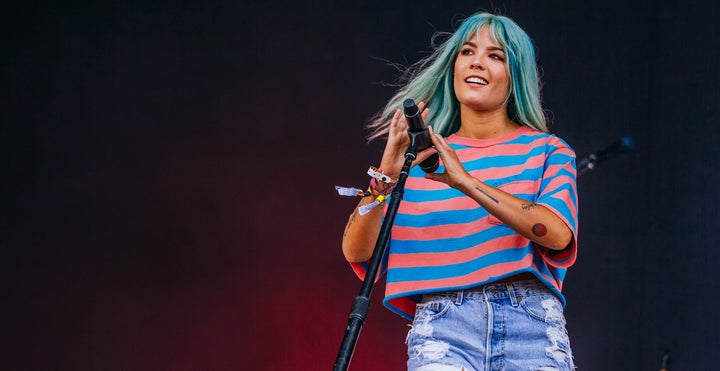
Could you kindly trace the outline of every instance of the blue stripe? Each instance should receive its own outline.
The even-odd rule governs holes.
[[[522,135],[508,142],[503,143],[499,144],[501,146],[511,144],[511,145],[522,144],[529,144],[541,138],[546,138],[550,136],[550,135],[542,133],[536,133],[531,135]],[[545,147],[545,145],[539,145],[535,147]]]
[[[514,145],[523,145],[529,144],[539,139],[546,138],[550,136],[550,135],[542,133],[538,133],[533,135],[522,135],[510,141],[496,144],[497,146]],[[448,143],[454,150],[457,150],[483,148],[470,145],[466,145],[457,143]],[[545,145],[535,146],[538,147],[545,147]]]
[[[533,259],[534,264],[538,267],[538,272],[539,272],[543,275],[551,277],[554,277],[554,275],[550,270],[548,266],[542,259],[542,258],[540,254],[534,254]]]
[[[562,200],[563,199],[559,197],[555,197],[556,194],[562,191],[566,191],[570,196],[570,200],[575,208],[577,209],[577,196],[573,187],[569,184],[565,184],[561,186],[550,192],[543,194],[541,198],[549,197],[553,197],[557,199]]]
[[[413,202],[444,201],[459,197],[465,197],[466,195],[457,189],[453,188],[448,188],[436,190],[423,190],[408,188],[406,186],[403,201]],[[499,178],[491,178],[484,180],[484,183],[494,187],[498,187],[516,181],[535,181],[541,178],[542,174],[542,169],[539,167],[524,169],[521,173],[507,177]],[[415,178],[418,174],[421,178],[423,173],[417,174],[414,173],[415,167],[409,174]],[[515,194],[516,197],[529,196],[524,194]],[[532,200],[535,196],[533,195],[526,200]],[[571,175],[569,172],[565,171],[565,174]]]
[[[542,193],[548,190],[549,185],[555,180],[562,177],[566,177],[570,179],[571,183],[566,182],[562,184],[567,184],[566,188],[570,189],[574,188],[571,185],[576,183],[575,174],[571,172],[564,168],[563,168],[558,171],[556,175],[551,178],[547,178],[542,181],[540,188],[540,192]]]
[[[401,214],[400,213],[396,215],[395,224],[397,226],[405,226],[422,228],[431,226],[449,224],[462,224],[476,221],[490,214],[483,208],[480,207],[468,210],[452,210],[433,212],[419,215]]]
[[[498,178],[488,179],[484,181],[487,184],[496,188],[505,184],[518,181],[531,181],[533,182],[541,178],[542,173],[542,169],[539,167],[535,168],[530,168],[524,169],[521,173],[514,175],[502,178]]]
[[[573,163],[574,165],[574,157],[570,155],[562,153],[554,153],[547,157],[546,161],[546,165],[560,165],[564,166]]]
[[[498,168],[522,165],[527,163],[527,161],[534,157],[540,156],[544,157],[545,151],[544,147],[537,147],[532,149],[529,153],[522,153],[510,155],[499,155],[488,157],[482,157],[474,160],[470,160],[463,163],[464,167],[469,171],[478,170],[485,170],[493,168]]]
[[[520,261],[528,254],[528,246],[519,248],[502,250],[487,254],[470,261],[456,264],[440,266],[424,267],[392,268],[388,270],[387,282],[390,283],[410,281],[429,280],[434,280],[459,277],[497,264]]]
[[[437,190],[421,190],[406,188],[405,191],[404,201],[417,202],[423,202],[440,200],[444,201],[449,200],[455,198],[467,196],[457,189],[453,188],[449,188]]]

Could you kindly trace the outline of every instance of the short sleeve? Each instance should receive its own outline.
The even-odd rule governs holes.
[[[538,197],[536,203],[545,206],[561,218],[570,229],[573,235],[570,245],[563,250],[559,251],[544,248],[540,248],[541,253],[548,264],[560,268],[567,268],[576,261],[577,250],[578,211],[575,154],[574,150],[560,138],[552,135],[548,137],[546,149],[546,158]]]

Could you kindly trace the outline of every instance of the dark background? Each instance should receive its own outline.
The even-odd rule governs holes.
[[[544,105],[550,112],[553,131],[572,145],[581,158],[627,135],[635,138],[636,151],[608,161],[579,180],[580,206],[579,259],[566,278],[568,328],[579,370],[659,370],[664,350],[671,350],[674,370],[710,370],[720,361],[718,175],[720,48],[717,2],[701,3],[637,1],[494,1],[303,2],[275,1],[264,5],[230,1],[90,2],[29,2],[4,11],[2,82],[8,93],[3,102],[0,242],[2,250],[2,332],[0,369],[14,370],[330,370],[344,332],[350,303],[361,287],[340,253],[339,238],[356,200],[337,197],[333,185],[366,185],[365,168],[379,162],[382,142],[366,144],[362,125],[390,97],[396,72],[387,62],[412,63],[427,53],[433,31],[451,31],[456,21],[478,10],[496,10],[515,19],[535,40],[544,83]],[[354,370],[396,370],[404,368],[407,322],[382,307],[380,285],[352,362]]]

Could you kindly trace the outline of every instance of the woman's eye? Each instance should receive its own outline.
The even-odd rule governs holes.
[[[495,59],[500,61],[504,61],[504,57],[498,54],[494,54],[494,53],[490,55],[490,58]]]
[[[467,49],[462,49],[460,53],[462,55],[472,55],[472,51],[473,50],[465,48]]]

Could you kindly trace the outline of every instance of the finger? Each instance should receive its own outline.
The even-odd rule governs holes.
[[[397,121],[400,117],[401,115],[401,111],[400,109],[396,109],[395,114],[394,112],[393,120]]]
[[[396,127],[398,123],[401,113],[401,112],[398,108],[395,112],[391,121],[391,127]]]
[[[402,128],[402,130],[406,130],[408,127],[407,117],[406,117],[404,113],[400,113],[400,116],[398,122],[400,128]]]
[[[418,106],[419,112],[421,112],[421,116],[423,119],[425,121],[429,115],[430,111],[429,108],[426,107],[424,102],[420,102],[420,103]]]
[[[419,163],[430,157],[432,155],[439,152],[433,147],[429,147],[429,148],[423,150],[417,153],[416,160],[413,162],[418,163]]]
[[[402,135],[402,134],[406,129],[406,124],[404,124],[402,110],[396,110],[391,123],[390,130],[390,134],[394,136]]]
[[[427,179],[440,182],[447,184],[447,177],[445,173],[437,174],[439,173],[427,173],[423,176]]]
[[[398,133],[407,129],[407,123],[405,117],[402,110],[398,109],[394,112],[393,118],[391,124],[391,129]]]
[[[430,138],[433,145],[437,148],[440,153],[444,152],[448,149],[448,145],[447,144],[444,140],[444,138],[434,131],[431,125],[428,129],[430,134]]]

